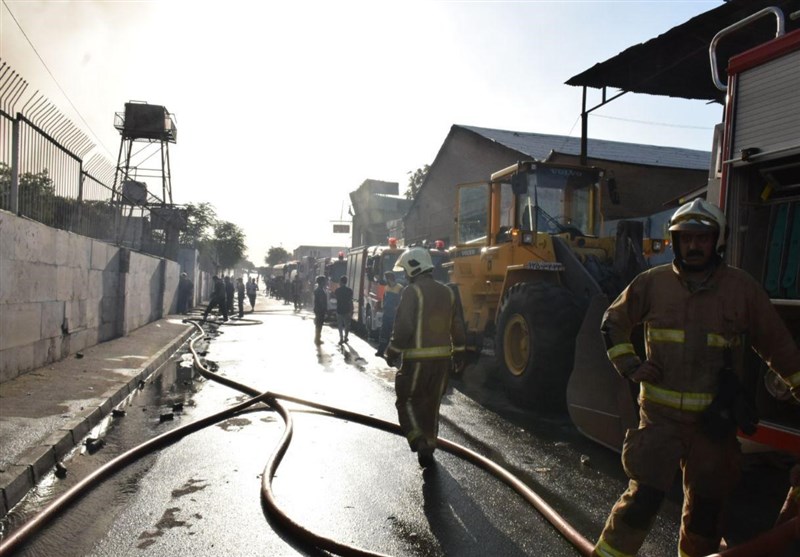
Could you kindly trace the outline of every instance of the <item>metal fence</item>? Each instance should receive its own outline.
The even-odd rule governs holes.
[[[118,193],[114,195],[116,166],[100,154],[88,156],[96,147],[86,134],[61,113],[59,109],[38,92],[26,95],[28,83],[4,62],[0,61],[0,208],[56,228],[157,254],[164,250],[159,238],[148,233],[149,210],[146,205],[125,198]]]

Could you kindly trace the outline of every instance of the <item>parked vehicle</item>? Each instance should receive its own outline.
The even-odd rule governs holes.
[[[512,400],[524,406],[564,407],[567,381],[572,371],[576,337],[590,300],[601,295],[606,305],[646,264],[641,255],[642,223],[620,223],[617,237],[598,237],[601,226],[600,187],[603,171],[597,168],[527,161],[518,163],[494,173],[489,182],[459,185],[456,222],[457,245],[451,252],[451,281],[460,298],[467,334],[467,349],[475,355],[481,351],[485,341],[493,345],[501,380]]]

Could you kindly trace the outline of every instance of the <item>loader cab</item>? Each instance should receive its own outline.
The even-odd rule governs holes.
[[[594,167],[579,167],[539,162],[522,162],[493,173],[490,183],[473,183],[459,186],[456,233],[458,245],[490,246],[515,241],[524,245],[535,244],[537,232],[552,235],[567,235],[572,239],[579,236],[598,236],[600,229],[599,188],[602,172]]]
[[[550,165],[545,163],[523,163],[510,177],[511,189],[515,199],[514,227],[523,232],[555,234],[567,234],[571,237],[582,236],[597,236],[599,229],[599,221],[595,207],[598,196],[600,172],[592,168],[582,168]],[[501,180],[507,177],[498,176]]]

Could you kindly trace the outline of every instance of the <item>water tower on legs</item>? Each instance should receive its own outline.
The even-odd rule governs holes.
[[[173,260],[177,256],[178,234],[185,221],[184,211],[173,204],[169,152],[169,144],[176,143],[177,133],[175,117],[163,106],[137,101],[126,102],[124,112],[116,113],[114,125],[121,135],[121,140],[112,195],[112,203],[119,207],[120,224],[117,228],[117,244],[157,253]],[[157,188],[154,183],[160,183],[160,197]],[[162,250],[153,249],[160,245]]]

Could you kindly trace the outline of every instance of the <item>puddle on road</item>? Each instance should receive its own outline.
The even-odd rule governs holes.
[[[139,535],[139,539],[143,541],[136,546],[140,549],[145,549],[155,543],[157,538],[163,536],[165,530],[179,527],[186,528],[190,528],[191,524],[187,521],[179,520],[175,518],[176,514],[180,511],[180,507],[174,507],[166,509],[160,520],[154,526],[156,532],[148,531],[143,532]],[[194,516],[199,518],[199,515]]]
[[[249,419],[245,418],[232,418],[215,425],[227,432],[234,431],[240,431],[246,426],[252,423]]]
[[[183,487],[173,490],[171,494],[172,498],[176,499],[195,492],[200,491],[206,488],[210,484],[206,483],[202,483],[206,480],[190,479],[185,483]]]

